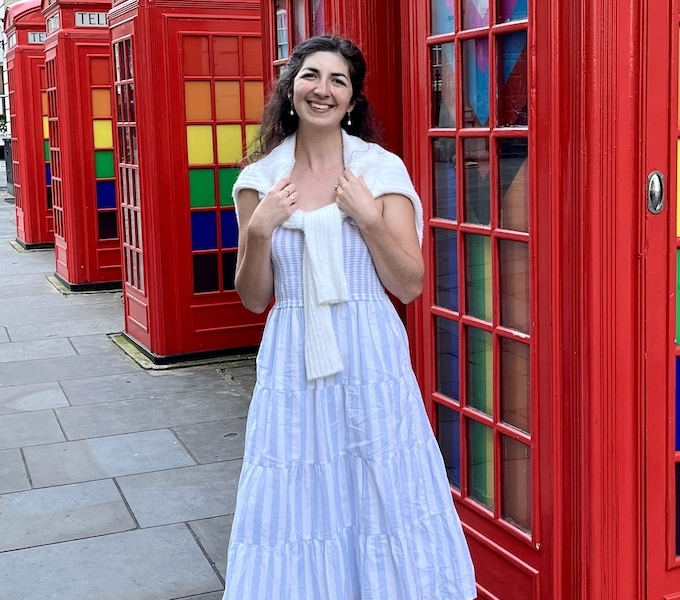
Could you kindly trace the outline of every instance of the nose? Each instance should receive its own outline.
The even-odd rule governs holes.
[[[329,83],[327,79],[321,76],[318,81],[317,85],[315,89],[315,93],[320,96],[327,96],[329,92]]]

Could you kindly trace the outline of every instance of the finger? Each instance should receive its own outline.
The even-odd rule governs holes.
[[[347,169],[344,170],[343,177],[348,181],[352,181],[357,179],[357,178],[351,170]]]
[[[286,178],[282,178],[276,182],[272,188],[272,191],[281,191],[287,186],[291,184],[290,180]]]

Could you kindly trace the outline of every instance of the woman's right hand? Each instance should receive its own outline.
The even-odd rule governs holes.
[[[269,237],[273,234],[274,229],[286,221],[297,209],[297,205],[296,200],[298,195],[296,187],[289,179],[283,178],[276,182],[270,190],[258,204],[251,216],[249,226],[249,230],[254,231],[261,235]]]

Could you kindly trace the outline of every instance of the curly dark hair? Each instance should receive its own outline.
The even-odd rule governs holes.
[[[359,48],[351,40],[331,35],[323,35],[309,38],[296,46],[287,64],[283,67],[265,106],[260,132],[246,160],[248,162],[254,162],[265,156],[298,129],[298,114],[290,114],[292,103],[290,98],[292,94],[294,80],[308,55],[318,52],[334,52],[343,57],[347,63],[352,87],[352,100],[354,107],[351,112],[351,125],[347,124],[347,119],[342,120],[341,127],[350,134],[357,136],[368,142],[378,142],[377,125],[370,105],[363,94],[363,85],[366,72],[366,62]]]

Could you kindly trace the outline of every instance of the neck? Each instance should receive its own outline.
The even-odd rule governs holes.
[[[326,131],[312,131],[301,129],[298,130],[296,138],[295,159],[298,165],[307,167],[312,171],[322,170],[330,166],[344,163],[343,154],[342,132],[340,128],[329,133]]]

